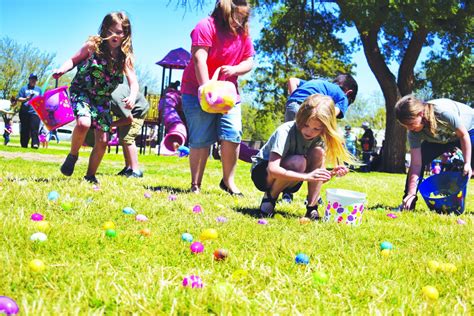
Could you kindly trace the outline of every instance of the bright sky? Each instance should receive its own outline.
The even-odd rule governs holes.
[[[131,20],[132,26],[132,38],[136,62],[143,68],[147,68],[160,82],[162,77],[162,67],[154,64],[165,56],[170,50],[180,47],[190,51],[190,33],[199,20],[209,15],[212,10],[214,1],[207,1],[208,5],[202,9],[185,9],[177,5],[179,0],[81,0],[77,1],[69,0],[44,0],[40,1],[28,0],[0,0],[0,37],[8,36],[20,44],[30,43],[42,51],[57,54],[53,66],[58,66],[73,55],[82,45],[89,35],[97,34],[102,19],[108,12],[123,10],[127,12]],[[352,57],[357,64],[356,75],[360,93],[366,95],[374,91],[380,91],[378,84],[367,64],[364,53],[360,51]],[[253,39],[258,38],[261,25],[254,19],[251,23],[251,33]],[[173,70],[172,80],[181,80],[182,71]]]

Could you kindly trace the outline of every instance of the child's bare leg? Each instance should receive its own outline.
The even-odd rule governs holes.
[[[139,170],[138,159],[138,155],[137,148],[135,144],[136,143],[130,144],[123,143],[123,148],[125,160],[126,162],[126,166],[130,168],[134,171],[135,171]]]
[[[308,164],[305,172],[309,172],[318,168],[324,168],[325,158],[325,150],[320,147],[315,147],[308,152],[307,156],[308,160]],[[319,181],[317,182],[308,182],[308,206],[314,206],[319,199],[323,182]]]
[[[91,125],[91,117],[82,116],[77,118],[76,122],[76,126],[75,126],[72,134],[70,155],[71,154],[75,156],[78,156],[79,151],[85,140],[85,138],[89,129]]]
[[[94,176],[96,173],[102,159],[105,153],[107,148],[108,138],[108,134],[100,130],[95,130],[95,144],[90,156],[89,161],[88,169],[86,175],[87,176]]]
[[[131,163],[130,162],[130,154],[128,148],[129,145],[124,142],[126,141],[122,140],[121,141],[121,142],[123,153],[124,158],[125,162],[125,167],[130,168]]]
[[[223,173],[223,182],[231,191],[235,193],[239,193],[240,191],[235,184],[234,179],[236,166],[240,147],[240,143],[234,143],[229,141],[221,140],[221,157]]]
[[[293,155],[285,158],[281,161],[281,165],[283,168],[297,172],[305,172],[307,163],[305,157],[301,155]],[[284,189],[292,187],[298,184],[298,181],[289,181],[285,179],[271,178],[271,175],[269,174],[270,179],[267,179],[267,183],[271,183],[271,188],[270,193],[272,198],[276,199],[279,195]]]
[[[191,148],[189,157],[191,173],[192,180],[191,191],[199,194],[204,171],[209,154],[210,147],[203,147],[201,148]]]

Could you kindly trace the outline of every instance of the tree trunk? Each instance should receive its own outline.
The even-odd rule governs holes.
[[[367,61],[381,88],[384,96],[386,109],[386,122],[385,139],[383,144],[382,163],[382,171],[393,173],[405,173],[406,131],[406,130],[398,124],[395,118],[394,107],[400,95],[395,77],[390,71],[378,46],[377,38],[380,28],[374,24],[370,30],[365,31],[356,26],[360,35]]]

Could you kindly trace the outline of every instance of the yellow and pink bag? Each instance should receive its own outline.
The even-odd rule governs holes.
[[[199,100],[202,110],[209,113],[214,113],[224,114],[231,110],[235,105],[237,101],[238,96],[236,88],[234,83],[228,81],[224,81],[218,80],[219,72],[220,74],[221,66],[215,71],[213,76],[210,81],[199,87],[198,93],[199,97]]]

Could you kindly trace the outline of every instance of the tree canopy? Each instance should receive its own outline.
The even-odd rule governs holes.
[[[316,76],[332,76],[331,69],[335,72],[351,70],[350,54],[360,47],[362,47],[368,63],[383,92],[386,110],[386,146],[383,153],[383,170],[389,172],[405,172],[405,156],[406,130],[396,122],[393,111],[396,101],[402,96],[413,92],[415,85],[415,67],[423,47],[432,47],[436,38],[440,39],[442,50],[452,55],[461,52],[467,56],[472,55],[473,13],[473,4],[468,1],[445,0],[436,2],[424,0],[415,3],[389,0],[381,1],[356,0],[344,1],[340,0],[329,4],[325,1],[305,0],[253,0],[254,5],[259,15],[266,16],[261,38],[257,43],[258,52],[264,55],[264,66],[258,67],[255,82],[251,89],[264,93],[257,101],[265,103],[266,97],[273,101],[279,96],[285,96],[283,81],[295,74],[309,77]],[[342,42],[340,34],[355,26],[358,35],[352,42]],[[397,73],[392,73],[389,67],[390,62],[397,62],[399,65]],[[282,106],[279,102],[277,110],[281,110]]]

